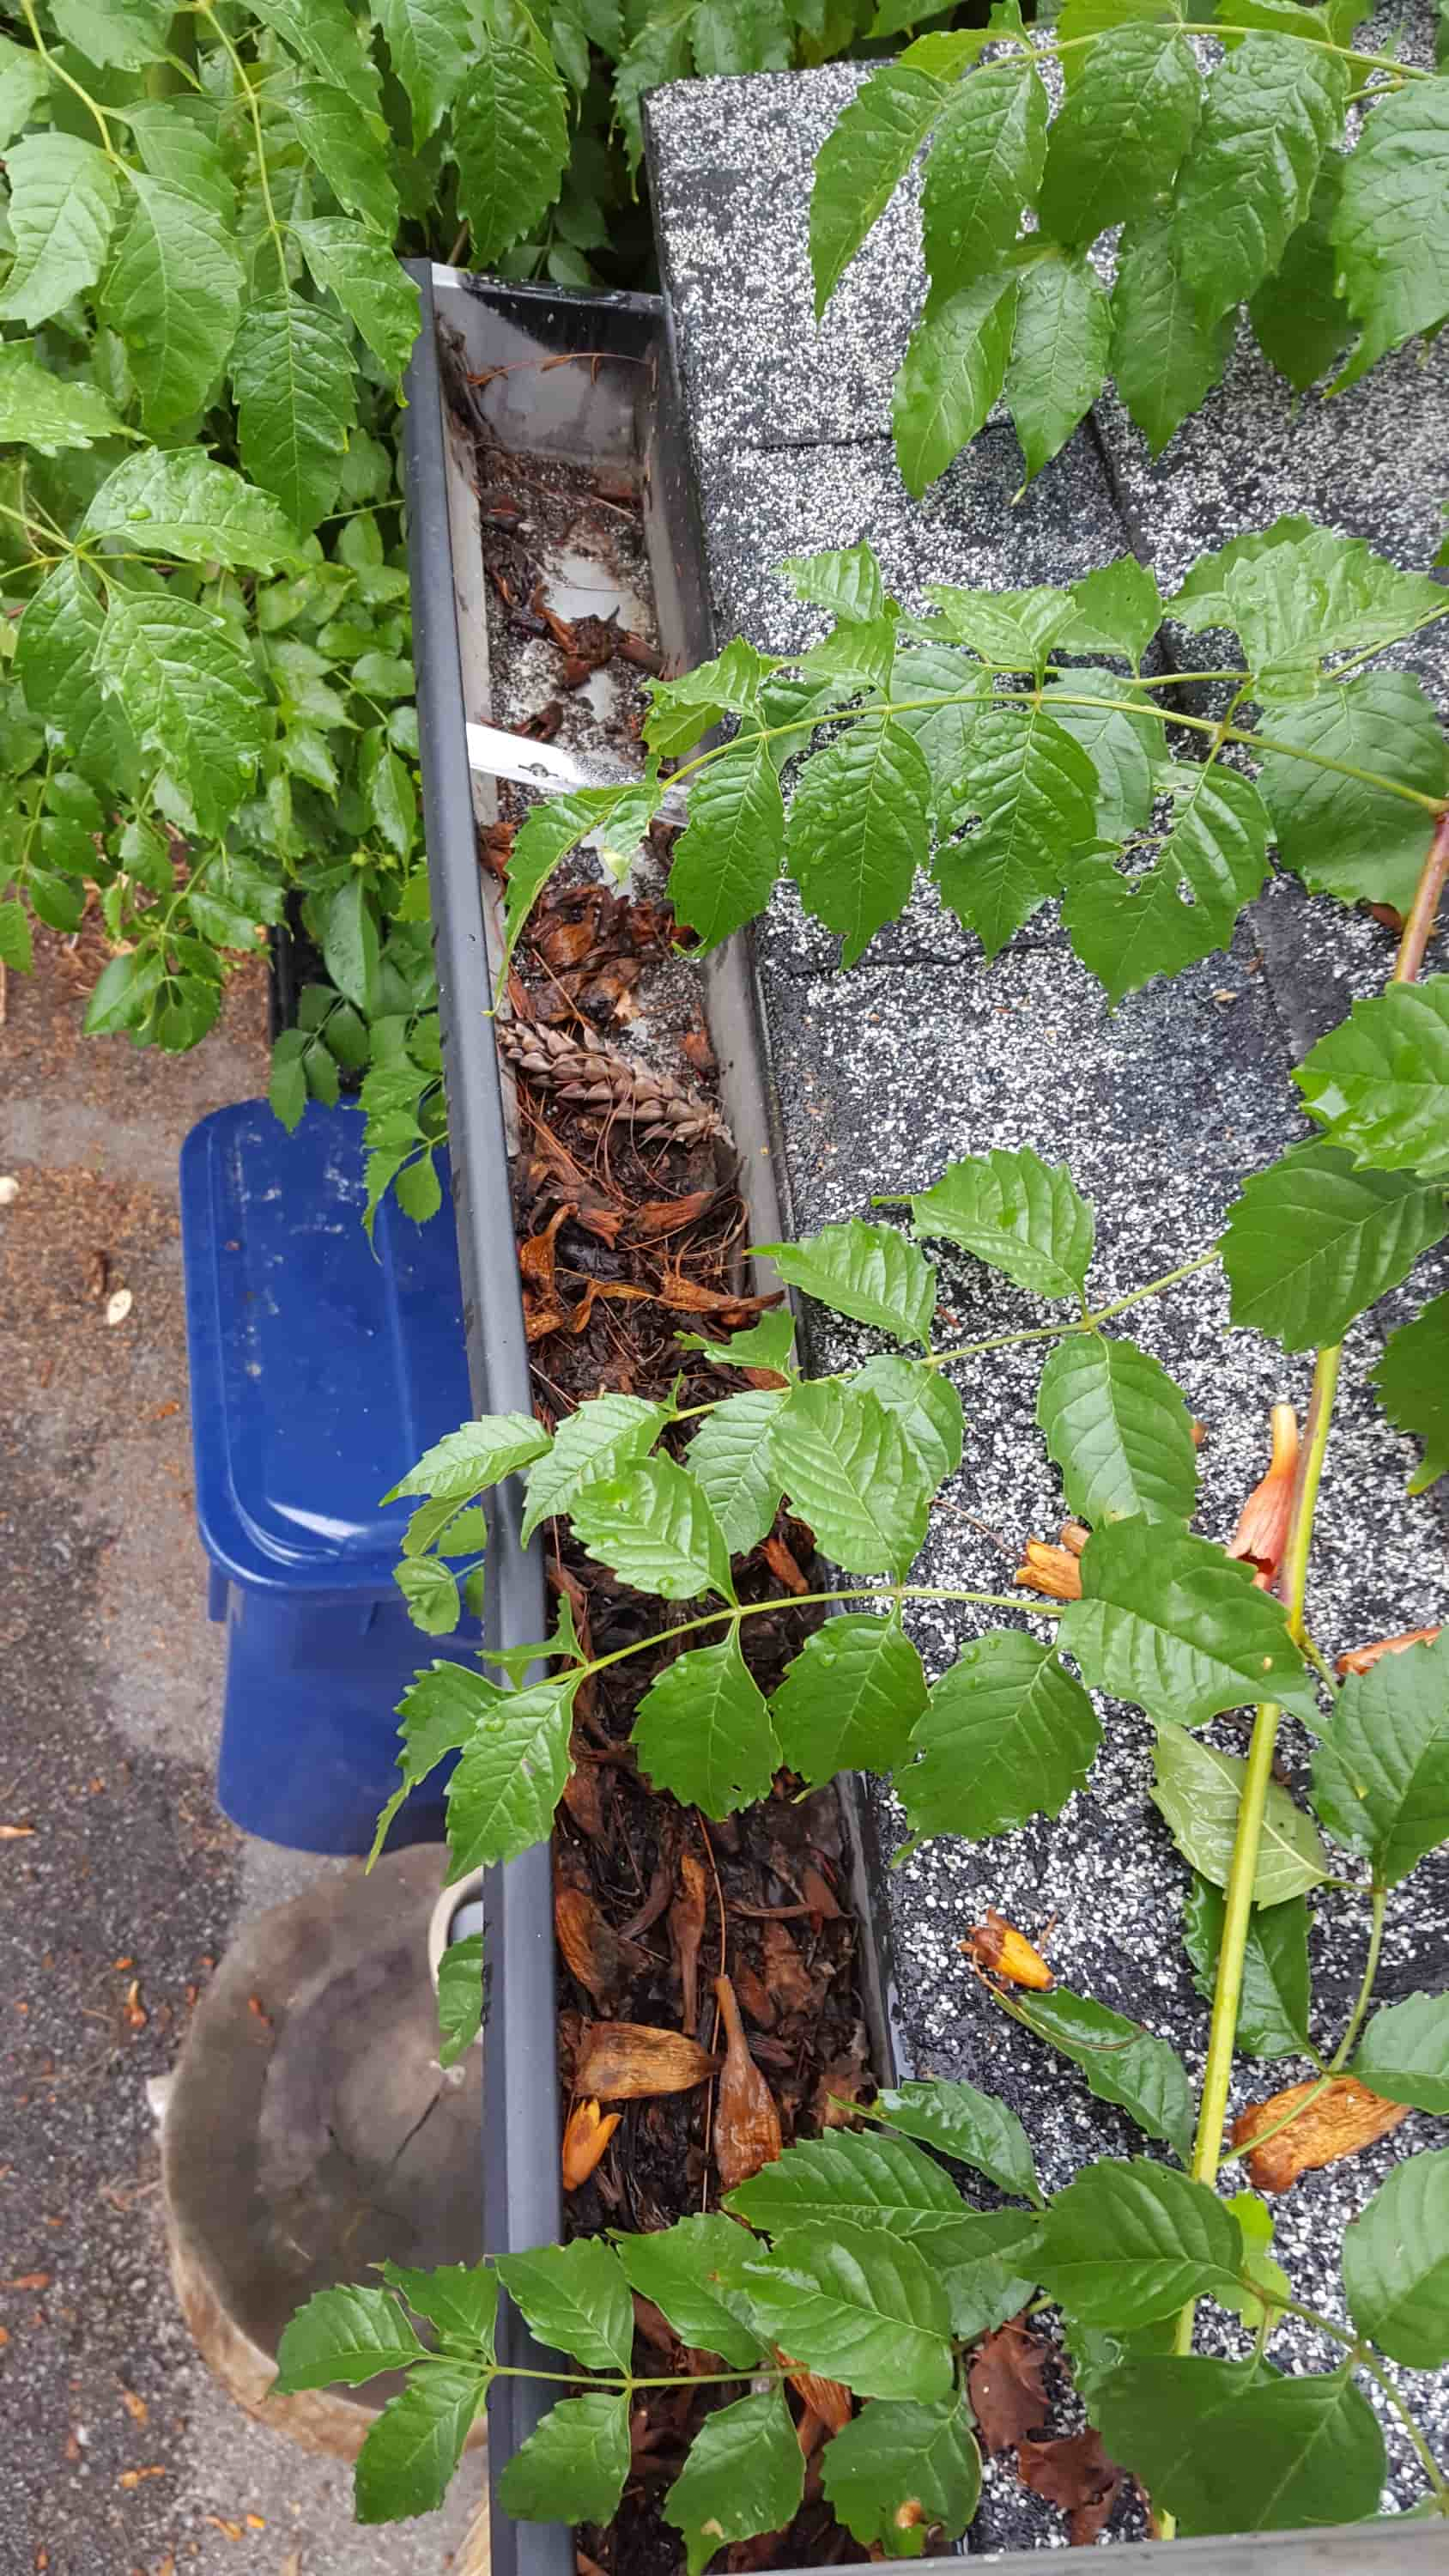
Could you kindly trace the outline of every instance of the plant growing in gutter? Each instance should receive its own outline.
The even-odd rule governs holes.
[[[1243,1184],[1219,1243],[1105,1306],[1090,1294],[1096,1221],[1067,1172],[1022,1149],[962,1159],[908,1200],[910,1229],[858,1219],[768,1251],[788,1283],[894,1344],[860,1366],[813,1380],[797,1370],[790,1317],[771,1313],[712,1353],[767,1380],[707,1405],[601,1396],[548,1432],[527,1415],[482,1418],[439,1442],[396,1489],[415,1501],[399,1577],[421,1627],[446,1631],[486,1562],[480,1495],[522,1492],[523,1534],[562,1520],[596,1562],[687,1614],[600,1657],[582,1653],[565,1600],[554,1636],[497,1659],[497,1677],[435,1664],[402,1703],[402,1793],[453,1754],[447,1817],[454,1877],[544,1839],[568,1775],[572,1702],[584,1681],[638,1652],[673,1651],[641,1701],[631,1743],[646,1779],[715,1818],[768,1793],[779,1770],[809,1786],[856,1767],[891,1775],[912,1834],[987,1838],[1063,1808],[1101,1742],[1093,1692],[1140,1707],[1155,1732],[1155,1801],[1192,1873],[1183,1936],[1212,2020],[1200,2093],[1167,2040],[1050,1979],[1030,1947],[1000,1924],[974,1946],[994,2000],[1132,2119],[1157,2154],[1092,2163],[1046,2204],[1016,2116],[966,2084],[908,2083],[847,2128],[763,2157],[716,2211],[669,2228],[321,2294],[287,2330],[281,2388],[409,2371],[358,2462],[358,2513],[373,2520],[435,2504],[497,2369],[491,2334],[500,2289],[581,2370],[503,2475],[502,2506],[520,2518],[608,2520],[628,2474],[634,2371],[632,2288],[746,2392],[709,2415],[665,2504],[695,2576],[718,2546],[789,2522],[803,2473],[785,2390],[836,2383],[823,2489],[856,2538],[903,2556],[970,2523],[980,2476],[966,2393],[973,2347],[1036,2296],[1060,2309],[1080,2393],[1111,2457],[1142,2479],[1164,2531],[1289,2528],[1374,2515],[1384,2482],[1384,2439],[1361,2377],[1400,2415],[1427,2482],[1422,2510],[1449,2514],[1449,2484],[1385,2363],[1432,2370],[1449,2360],[1449,2151],[1401,2162],[1347,2230],[1341,2260],[1350,2327],[1305,2308],[1272,2256],[1267,2193],[1419,2111],[1449,2111],[1449,1993],[1424,1992],[1369,2015],[1387,1909],[1449,1828],[1449,1637],[1400,1638],[1339,1658],[1304,1629],[1304,1586],[1346,1330],[1449,1232],[1449,978],[1420,976],[1449,868],[1445,740],[1414,682],[1363,667],[1449,602],[1327,531],[1290,521],[1202,560],[1172,604],[1178,625],[1236,629],[1244,665],[1186,675],[1220,692],[1194,763],[1167,750],[1175,715],[1139,671],[1163,605],[1139,565],[1113,564],[1066,592],[949,594],[950,642],[894,612],[866,548],[794,566],[800,590],[840,612],[833,634],[787,670],[741,644],[654,697],[653,750],[681,752],[732,708],[738,735],[697,756],[675,886],[727,885],[762,843],[765,891],[779,862],[779,762],[825,716],[847,728],[805,761],[788,828],[844,873],[869,878],[901,801],[862,801],[856,762],[920,762],[909,864],[934,815],[943,886],[1012,856],[999,816],[1064,841],[1068,894],[1085,882],[1112,931],[1084,934],[1113,991],[1208,953],[1261,882],[1270,838],[1317,883],[1403,914],[1393,978],[1314,1048],[1294,1076],[1316,1134]],[[1046,1346],[1035,1415],[1076,1523],[1043,1600],[910,1582],[938,1489],[962,1461],[960,1374],[1033,1341]],[[1272,1464],[1228,1552],[1193,1532],[1198,1466],[1187,1400],[1119,1319],[1221,1263],[1234,1323],[1317,1359],[1302,1447],[1279,1416]],[[748,1664],[754,1603],[737,1599],[732,1561],[766,1535],[785,1496],[839,1572],[824,1621],[767,1701]],[[1390,1337],[1376,1376],[1391,1419],[1426,1443],[1418,1488],[1444,1471],[1449,1304],[1441,1295]],[[1055,1309],[1050,1322],[940,1347],[930,1241],[951,1244]],[[1358,1999],[1330,2040],[1315,2035],[1307,1899],[1330,1883],[1362,1897],[1365,1959]],[[519,836],[515,928],[552,852],[609,810],[642,830],[658,781],[542,809]],[[911,1603],[959,1603],[979,1631],[929,1683],[904,1618]],[[1226,2127],[1233,2054],[1307,2060],[1313,2075]],[[1284,2376],[1269,2355],[1284,2316],[1317,2327],[1342,2353],[1333,2371]],[[1272,1772],[1284,1710],[1317,1738],[1306,1807]],[[1013,2206],[970,2211],[921,2145],[967,2164]],[[1242,2350],[1196,2349],[1197,2309],[1210,2301],[1242,2323]],[[1202,1740],[1212,1717],[1256,1706],[1246,1760]],[[450,2050],[472,2039],[481,2006],[471,1961],[472,2013],[449,1996]],[[1128,677],[1051,661],[1068,643],[1128,664]],[[1084,802],[1074,850],[1059,801],[1064,774]],[[1258,2190],[1221,2194],[1220,2175],[1241,2159]]]

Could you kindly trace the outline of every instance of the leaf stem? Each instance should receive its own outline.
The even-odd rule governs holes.
[[[770,1612],[846,1602],[877,1602],[889,1605],[905,1600],[960,1603],[1025,1610],[1035,1617],[1060,1618],[1062,1605],[1026,1597],[1021,1593],[1002,1593],[921,1586],[894,1585],[846,1588],[793,1595],[784,1604],[777,1598],[714,1610],[639,1639],[570,1671],[565,1677],[578,1684],[632,1656],[707,1627],[723,1625]]]
[[[110,161],[118,167],[125,166],[115,146],[108,117],[100,105],[49,49],[40,29],[32,0],[21,0],[22,10],[35,47],[50,74],[72,92],[86,107],[98,125],[103,150]]]
[[[277,256],[281,289],[285,295],[287,284],[286,247],[284,235],[277,217],[271,192],[257,91],[252,84],[237,47],[215,11],[214,0],[196,0],[198,14],[206,19],[228,57],[247,106],[255,140],[259,185],[268,228]]]
[[[1356,2358],[1379,2389],[1400,2420],[1429,2482],[1441,2515],[1449,2516],[1449,2481],[1441,2470],[1418,2423],[1389,2375],[1371,2353],[1360,2345],[1356,2350]],[[1321,2325],[1327,2321],[1313,2320]]]
[[[1391,981],[1409,983],[1416,981],[1432,934],[1449,872],[1449,811],[1440,816],[1400,942]]]
[[[1327,2069],[1329,2077],[1337,2077],[1345,2067],[1365,2017],[1376,1977],[1385,1925],[1387,1890],[1375,1885],[1371,1897],[1372,1911],[1370,1935],[1364,1971],[1352,2013],[1338,2048]]]

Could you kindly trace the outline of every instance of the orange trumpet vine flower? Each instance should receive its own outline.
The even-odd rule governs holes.
[[[1285,1403],[1273,1406],[1271,1416],[1272,1449],[1269,1470],[1245,1502],[1227,1552],[1232,1557],[1252,1563],[1255,1585],[1268,1590],[1276,1578],[1287,1538],[1299,1450],[1298,1423],[1293,1407]]]

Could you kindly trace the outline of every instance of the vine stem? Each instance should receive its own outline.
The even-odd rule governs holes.
[[[115,146],[108,118],[104,110],[80,82],[75,79],[49,48],[39,26],[32,0],[21,0],[23,13],[37,52],[50,74],[72,92],[86,107],[97,124],[106,156],[118,169],[125,166]]]
[[[1304,36],[1297,28],[1274,28],[1270,32],[1276,37],[1311,44],[1314,50],[1338,58],[1357,68],[1393,73],[1396,77],[1420,80],[1433,76],[1422,68],[1399,61],[1394,56],[1362,52],[1312,36]],[[1197,35],[1222,42],[1226,38],[1260,36],[1266,31],[1261,25],[1236,26],[1230,21],[1214,22],[1179,19],[1170,22],[1168,32],[1191,36]],[[1105,31],[1098,29],[1078,37],[1052,40],[1053,49],[1058,55],[1100,42]]]
[[[785,1604],[775,1597],[759,1603],[732,1604],[634,1641],[562,1677],[579,1683],[632,1656],[707,1627],[732,1623],[770,1612],[846,1602],[877,1602],[891,1605],[905,1600],[960,1603],[1025,1610],[1035,1617],[1060,1618],[1061,1605],[1026,1597],[1020,1592],[1004,1593],[894,1584],[889,1586],[855,1587],[792,1595]]]
[[[1449,811],[1440,815],[1431,846],[1401,938],[1391,981],[1410,983],[1417,981],[1449,874]]]

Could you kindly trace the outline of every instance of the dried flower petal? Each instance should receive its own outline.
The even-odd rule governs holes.
[[[1441,1635],[1441,1626],[1434,1625],[1413,1629],[1380,1639],[1360,1648],[1346,1651],[1336,1659],[1335,1670],[1342,1677],[1365,1673],[1384,1656],[1401,1653],[1418,1644],[1432,1644]]]
[[[598,2099],[588,2098],[577,2103],[568,2121],[562,2145],[562,2175],[565,2190],[578,2189],[599,2164],[622,2117],[618,2112],[602,2113]]]
[[[682,2034],[652,2026],[618,2022],[594,2022],[583,2025],[575,2067],[577,2091],[608,2101],[685,2091],[713,2074],[716,2062],[709,2052]]]
[[[975,1928],[959,1946],[979,1967],[1012,1983],[1043,1991],[1052,1985],[1052,1972],[1040,1952],[994,1908],[989,1908],[986,1923]]]
[[[1080,1522],[1069,1520],[1063,1523],[1058,1534],[1058,1545],[1077,1557],[1081,1555],[1091,1535],[1090,1530]]]
[[[721,2181],[726,2190],[735,2188],[782,2154],[780,2121],[772,2094],[748,2048],[731,1979],[723,1975],[715,1979],[715,1992],[727,2037],[727,2053],[720,2076],[714,2130],[714,2154]]]
[[[776,2357],[789,2374],[790,2382],[805,2404],[833,2434],[843,2429],[852,2417],[852,2400],[849,2390],[840,2383],[796,2367],[785,2352],[776,2347]]]
[[[1311,2078],[1246,2109],[1233,2124],[1233,2146],[1251,2149],[1253,2139],[1291,2114],[1301,2101],[1309,2106],[1260,2147],[1246,2156],[1246,2171],[1256,2190],[1281,2194],[1305,2171],[1326,2166],[1354,2153],[1392,2131],[1407,2117],[1407,2107],[1385,2102],[1352,2077],[1338,2077],[1320,2093]]]
[[[668,1922],[681,1977],[683,2020],[686,2031],[693,2034],[698,2022],[698,1959],[706,1918],[708,1879],[703,1865],[694,1854],[686,1850],[680,1857],[680,1889],[669,1909]]]
[[[1298,1421],[1292,1405],[1276,1404],[1271,1413],[1272,1450],[1269,1470],[1244,1503],[1227,1554],[1254,1564],[1256,1585],[1266,1590],[1276,1578],[1288,1532],[1299,1451]]]
[[[1067,1601],[1079,1599],[1083,1593],[1079,1559],[1068,1547],[1054,1546],[1033,1539],[1026,1542],[1024,1563],[1014,1573],[1013,1580],[1016,1585],[1032,1588],[1052,1598]]]

